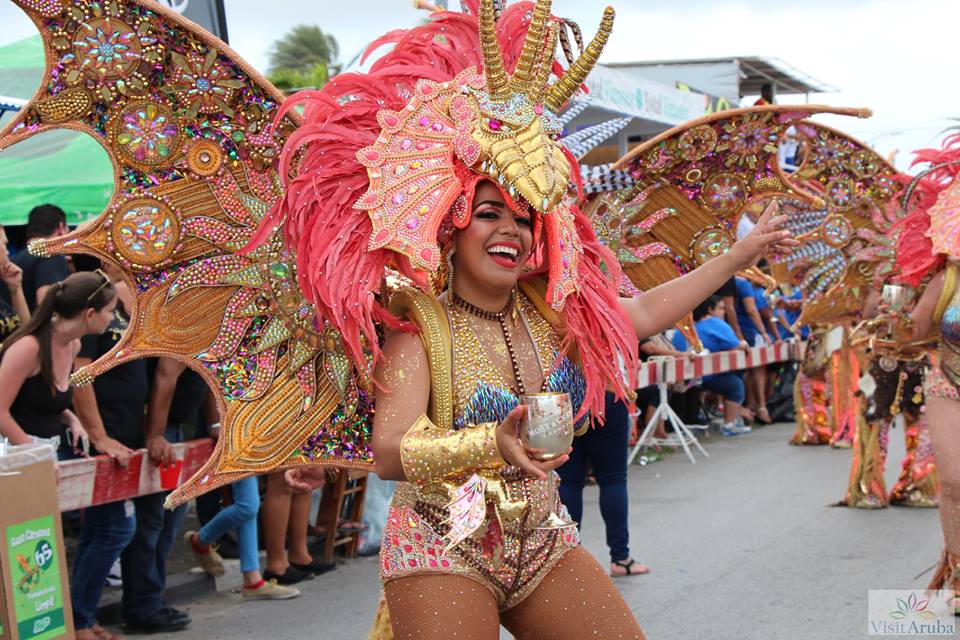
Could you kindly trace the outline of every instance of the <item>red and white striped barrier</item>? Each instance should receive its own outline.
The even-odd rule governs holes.
[[[173,445],[179,468],[175,478],[171,476],[161,478],[161,469],[149,462],[145,449],[137,452],[126,469],[121,468],[110,458],[102,456],[59,463],[59,479],[58,492],[61,511],[68,511],[168,490],[195,473],[212,453],[213,443],[208,438]],[[638,373],[638,387],[689,380],[712,374],[748,368],[771,363],[800,359],[804,344],[792,341],[767,346],[671,359],[667,358],[641,363]]]
[[[139,450],[131,459],[126,469],[122,468],[111,458],[104,456],[59,462],[58,467],[59,478],[58,487],[58,497],[61,512],[133,498],[175,488],[181,481],[193,475],[209,457],[213,450],[213,442],[209,438],[173,444],[176,462],[164,471],[149,461],[145,450]]]
[[[735,350],[699,355],[691,355],[685,358],[664,359],[661,377],[655,377],[647,384],[655,384],[659,382],[672,383],[698,378],[708,375],[752,368],[772,363],[801,359],[800,343],[791,341],[743,350]]]

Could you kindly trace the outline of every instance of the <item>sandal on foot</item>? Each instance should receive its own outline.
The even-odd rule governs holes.
[[[773,424],[773,422],[766,406],[757,409],[755,413],[755,420],[763,424],[768,425]]]
[[[348,535],[356,533],[361,533],[365,531],[370,527],[367,524],[360,522],[345,520],[341,520],[338,524],[337,531],[338,535]]]
[[[624,573],[619,573],[612,570],[610,575],[613,577],[624,577],[636,575],[641,575],[649,573],[650,569],[646,565],[636,562],[633,558],[629,558],[622,561],[612,561],[610,566],[615,566],[624,569]]]

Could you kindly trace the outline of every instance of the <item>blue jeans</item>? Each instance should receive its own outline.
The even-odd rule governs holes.
[[[171,510],[164,510],[163,503],[169,492],[162,492],[134,498],[136,522],[136,531],[133,538],[120,557],[123,577],[123,597],[122,606],[124,618],[128,621],[144,620],[158,613],[165,605],[163,598],[166,582],[166,561],[186,513],[186,504]],[[168,427],[165,436],[172,442],[179,442],[181,438],[179,427]]]
[[[201,526],[206,524],[213,519],[222,507],[221,502],[220,490],[212,490],[195,498],[197,517]],[[195,436],[197,439],[209,437],[209,425],[202,423],[196,427]]]
[[[258,485],[256,477],[248,477],[232,484],[233,504],[223,509],[199,530],[200,543],[207,545],[214,543],[228,531],[236,529],[238,533],[238,544],[241,571],[246,572],[258,571],[260,568],[257,541],[257,519],[260,503]]]
[[[119,501],[87,508],[84,512],[82,532],[79,540],[71,585],[71,596],[75,628],[88,629],[96,623],[95,617],[105,581],[113,564],[134,536],[135,518],[128,514],[125,501]]]
[[[742,377],[744,372],[726,372],[723,373],[704,376],[702,386],[708,390],[721,395],[728,401],[743,405],[745,397],[745,386]]]
[[[587,463],[591,464],[600,492],[599,506],[606,530],[606,541],[610,551],[611,561],[622,561],[629,558],[627,467],[629,432],[629,420],[627,408],[624,403],[615,401],[612,393],[606,393],[606,422],[602,427],[589,429],[586,434],[575,438],[569,460],[557,470],[561,480],[559,494],[562,502],[567,508],[572,518],[580,524],[583,513],[583,489],[585,484]]]

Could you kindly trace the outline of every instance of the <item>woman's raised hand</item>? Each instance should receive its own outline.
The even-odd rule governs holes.
[[[787,220],[787,216],[779,215],[779,205],[776,200],[772,200],[766,207],[749,235],[734,244],[730,251],[740,264],[739,269],[748,268],[757,264],[761,257],[769,257],[788,254],[801,243],[791,237],[790,232],[784,228]]]

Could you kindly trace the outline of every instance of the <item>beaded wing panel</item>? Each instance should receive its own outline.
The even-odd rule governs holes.
[[[796,123],[791,134],[799,140],[802,158],[796,171],[788,176],[792,183],[818,196],[817,207],[806,201],[789,198],[781,201],[781,209],[788,217],[788,227],[802,244],[792,254],[772,260],[773,275],[778,280],[799,287],[804,293],[805,303],[800,322],[826,325],[859,312],[869,288],[878,288],[893,271],[895,254],[895,207],[889,205],[897,192],[896,171],[887,161],[861,142],[831,128],[808,121]],[[762,201],[751,205],[762,208]]]
[[[106,210],[97,219],[60,238],[32,243],[35,254],[79,253],[92,255],[119,266],[136,297],[129,330],[112,352],[74,374],[74,383],[86,383],[118,364],[140,357],[168,355],[202,374],[217,398],[224,430],[213,455],[200,472],[173,495],[175,503],[252,473],[301,465],[333,465],[369,469],[373,466],[368,440],[371,409],[368,394],[355,380],[339,334],[320,320],[297,287],[296,258],[278,230],[268,231],[263,241],[248,247],[264,215],[283,194],[275,158],[297,123],[289,119],[273,124],[281,94],[221,41],[149,0],[15,0],[40,29],[48,63],[41,89],[0,136],[0,150],[40,132],[67,127],[90,135],[103,145],[115,168],[115,191]]]
[[[736,238],[736,227],[742,212],[751,202],[788,196],[805,203],[816,202],[816,196],[805,190],[795,188],[784,175],[777,162],[778,140],[787,129],[812,114],[826,112],[848,115],[867,115],[857,110],[817,106],[782,107],[766,106],[717,113],[676,127],[639,146],[615,164],[614,169],[624,171],[634,183],[628,188],[600,193],[587,209],[592,215],[598,235],[616,255],[626,276],[637,289],[646,290],[693,270],[708,260],[729,250]],[[680,327],[687,333],[691,324],[689,320]]]

